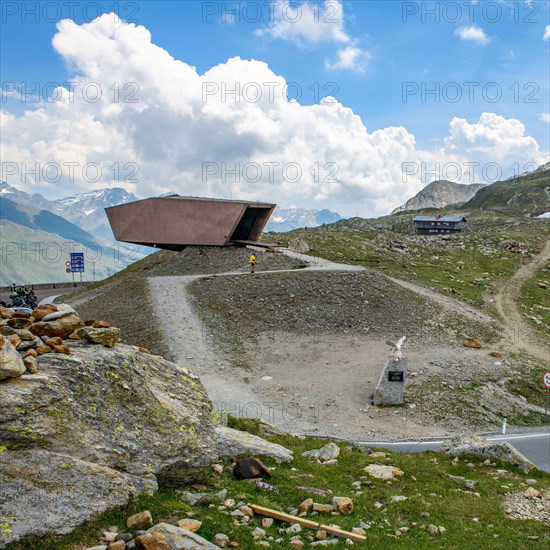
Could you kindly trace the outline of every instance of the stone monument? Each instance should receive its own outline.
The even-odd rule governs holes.
[[[406,337],[404,336],[396,342],[386,341],[392,348],[391,356],[387,360],[376,388],[373,399],[373,404],[377,406],[397,406],[403,404],[404,387],[406,379],[407,367],[407,362],[403,359],[400,351]]]

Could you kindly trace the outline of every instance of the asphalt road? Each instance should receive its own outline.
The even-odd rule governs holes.
[[[491,441],[507,441],[515,447],[520,452],[530,460],[540,469],[550,472],[550,430],[545,432],[518,434],[514,435],[484,436]],[[405,442],[357,442],[361,445],[372,447],[381,447],[394,450],[398,452],[410,453],[428,451],[439,451],[443,440],[433,440],[429,441]]]

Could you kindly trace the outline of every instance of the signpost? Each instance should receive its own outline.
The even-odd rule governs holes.
[[[70,254],[70,261],[66,262],[67,267],[67,271],[72,273],[73,282],[73,286],[76,286],[74,279],[74,273],[76,272],[80,273],[80,281],[82,285],[82,274],[84,271],[85,262],[84,259],[84,253],[80,252],[75,252]]]
[[[542,380],[546,390],[545,414],[545,421],[547,421],[548,417],[549,398],[550,390],[550,371],[548,371],[543,374]]]

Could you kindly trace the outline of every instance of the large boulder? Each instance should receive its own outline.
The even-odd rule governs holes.
[[[187,370],[157,356],[141,353],[135,347],[119,344],[113,349],[77,341],[71,344],[71,355],[47,354],[38,357],[39,374],[27,374],[0,383],[0,445],[9,448],[3,455],[39,448],[49,453],[68,455],[67,464],[74,460],[83,462],[128,476],[136,487],[135,478],[144,478],[150,486],[151,474],[165,485],[179,486],[200,478],[217,456],[214,443],[215,437],[210,417],[212,405],[199,379]],[[76,478],[74,492],[86,493],[91,504],[79,518],[85,519],[98,512],[103,493],[90,491],[87,479],[83,474],[81,488]],[[29,511],[8,499],[0,499],[0,516],[13,517],[23,525],[22,519]],[[70,526],[73,520],[53,513],[48,530],[55,533],[54,522],[62,529],[66,519]],[[47,492],[37,509],[56,508],[56,500]],[[50,484],[48,459],[40,476],[44,484]],[[18,536],[35,534],[31,525],[25,531],[22,526]],[[120,499],[120,504],[124,503],[131,491],[127,491]],[[23,460],[22,467],[33,469]],[[0,470],[4,461],[0,457]]]
[[[115,327],[95,328],[97,327],[87,326],[78,330],[77,334],[80,339],[87,340],[93,343],[101,344],[107,347],[114,347],[116,343],[120,340],[120,330]]]
[[[287,462],[291,462],[293,459],[292,451],[280,445],[265,440],[259,437],[249,433],[240,431],[224,426],[215,426],[216,440],[216,447],[220,457],[226,457],[251,454],[265,456],[274,459],[277,463]]]
[[[0,335],[0,381],[21,376],[25,372],[26,368],[20,355],[12,344],[9,339]]]
[[[441,447],[440,451],[449,456],[458,456],[462,454],[473,454],[488,458],[510,462],[526,472],[537,467],[509,443],[504,441],[490,441],[478,436],[458,436],[443,443]]]
[[[153,475],[139,477],[116,471],[107,467],[77,459],[71,456],[40,449],[30,450],[7,450],[0,454],[0,515],[3,520],[3,527],[0,531],[0,547],[29,535],[40,536],[51,533],[60,535],[69,533],[75,528],[94,515],[99,514],[111,508],[126,505],[130,496],[148,492],[154,492],[158,488]]]
[[[309,252],[310,251],[310,247],[309,246],[305,240],[301,238],[294,238],[289,242],[288,247],[291,250],[300,253],[305,254]]]
[[[34,334],[41,337],[61,337],[63,340],[76,330],[84,326],[84,324],[80,318],[74,313],[69,313],[60,318],[47,321],[43,320],[30,325],[30,331]],[[47,315],[44,319],[45,319],[49,316]]]

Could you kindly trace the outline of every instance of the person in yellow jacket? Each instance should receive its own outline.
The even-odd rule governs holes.
[[[256,259],[256,257],[253,253],[249,258],[249,262],[252,274],[255,273]]]

